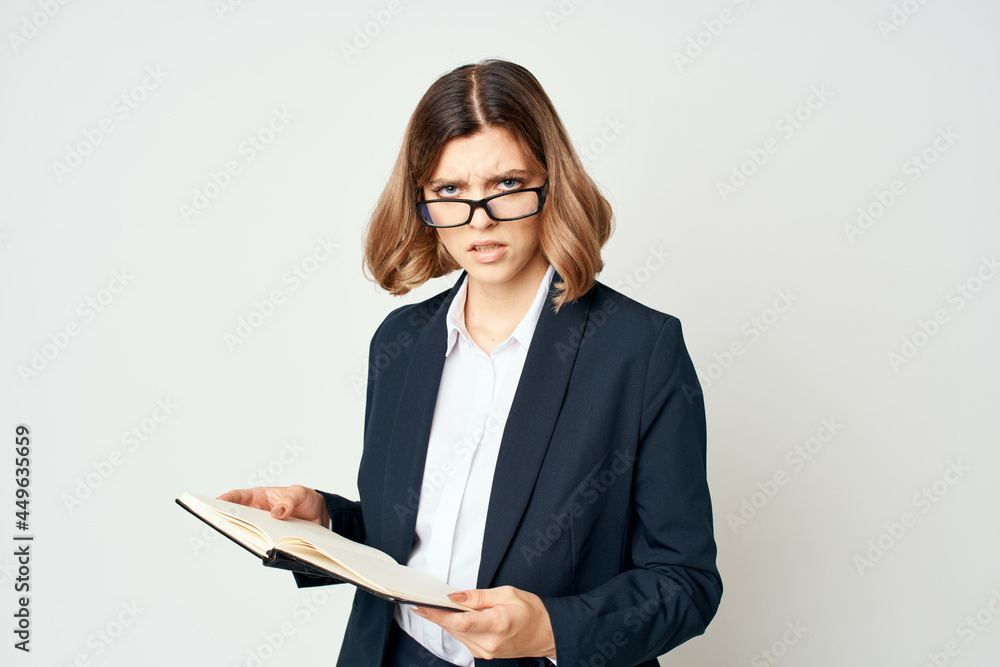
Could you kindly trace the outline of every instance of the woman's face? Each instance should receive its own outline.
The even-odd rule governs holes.
[[[437,229],[436,233],[451,255],[468,274],[470,289],[481,290],[500,296],[536,290],[548,264],[542,257],[539,242],[539,215],[512,221],[493,221],[482,208],[477,208],[470,224],[459,227]],[[518,145],[506,130],[492,127],[473,135],[452,139],[446,143],[428,182],[423,187],[423,199],[446,199],[450,198],[476,200],[506,192],[543,185],[545,178],[524,156]]]

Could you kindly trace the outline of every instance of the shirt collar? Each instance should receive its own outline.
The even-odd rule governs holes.
[[[520,322],[515,328],[508,339],[514,339],[526,348],[529,346],[548,293],[555,270],[551,263],[540,283],[533,302]],[[465,310],[468,282],[466,274],[463,278],[458,291],[450,304],[446,319],[447,326],[446,357],[451,353],[460,335],[472,344],[472,336],[468,333],[465,323]]]

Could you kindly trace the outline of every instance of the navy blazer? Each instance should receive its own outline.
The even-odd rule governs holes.
[[[510,585],[539,595],[550,615],[559,666],[655,667],[656,657],[704,631],[717,610],[722,594],[706,471],[706,427],[701,388],[683,341],[679,319],[648,308],[598,282],[586,295],[555,312],[550,300],[541,312],[503,433],[489,504],[477,588]],[[358,479],[360,502],[323,493],[336,532],[380,549],[405,564],[411,549],[428,440],[445,356],[447,310],[460,284],[422,303],[402,307],[389,314],[372,337],[362,459]],[[337,666],[377,667],[381,666],[395,605],[360,590],[356,593]],[[548,664],[536,658],[476,661],[476,665],[521,666]],[[337,580],[295,575],[299,586],[327,584]]]

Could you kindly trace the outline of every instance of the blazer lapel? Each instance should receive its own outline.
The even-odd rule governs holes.
[[[531,494],[563,401],[591,306],[593,290],[574,302],[566,303],[556,315],[547,300],[537,323],[505,427],[493,481],[486,521],[488,529],[484,538],[477,586],[484,588],[489,586],[517,528]],[[414,537],[417,502],[421,486],[430,432],[443,368],[447,329],[446,314],[460,284],[460,279],[455,284],[414,344],[404,381],[388,447],[382,506],[381,549],[403,564],[408,559]],[[556,272],[552,282],[561,280]],[[412,511],[396,512],[399,507]]]
[[[590,310],[594,292],[593,289],[577,301],[565,304],[556,314],[547,299],[535,329],[504,430],[493,480],[477,582],[479,588],[490,587],[497,569],[519,524],[532,491],[560,411]],[[556,272],[552,283],[561,280]]]
[[[452,288],[415,342],[401,391],[389,445],[384,483],[381,549],[401,563],[406,563],[411,549],[415,530],[416,514],[430,432],[445,356],[447,312],[461,282],[461,277]]]

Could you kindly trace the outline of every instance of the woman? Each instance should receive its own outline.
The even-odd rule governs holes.
[[[676,318],[651,310],[596,282],[601,249],[611,232],[611,208],[584,170],[548,97],[529,71],[507,61],[491,60],[458,68],[433,83],[411,117],[397,163],[369,223],[365,264],[377,282],[393,294],[402,294],[432,278],[462,268],[453,288],[424,302],[396,309],[380,325],[371,342],[363,456],[358,479],[360,502],[298,486],[234,490],[219,497],[269,510],[275,517],[303,517],[382,550],[461,589],[452,598],[475,611],[457,612],[403,606],[357,591],[338,665],[471,665],[494,659],[496,665],[657,665],[655,657],[705,630],[722,597],[705,466],[705,420],[700,388]],[[295,575],[300,587],[336,581]]]

